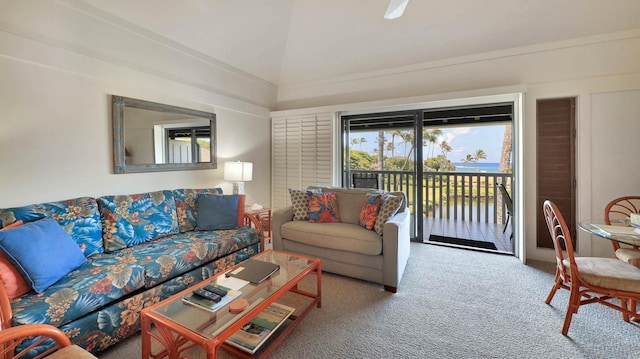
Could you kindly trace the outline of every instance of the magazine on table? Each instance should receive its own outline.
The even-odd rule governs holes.
[[[277,303],[272,303],[243,327],[226,340],[228,344],[249,353],[254,354],[264,343],[282,324],[296,309]]]
[[[210,299],[204,298],[193,293],[185,296],[182,299],[183,302],[190,305],[203,309],[214,312],[228,304],[242,294],[242,292],[238,290],[232,290],[228,288],[221,286],[217,286],[229,292],[225,295],[218,303]]]

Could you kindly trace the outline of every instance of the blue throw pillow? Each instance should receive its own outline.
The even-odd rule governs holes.
[[[68,273],[82,264],[86,261],[81,249],[66,231],[62,228],[58,222],[51,217],[47,217],[6,231],[0,231],[0,249],[24,276],[26,280],[36,292],[41,293]]]
[[[220,230],[237,228],[238,224],[238,195],[200,195],[198,198],[198,207],[196,223],[196,230],[202,231],[207,230]]]

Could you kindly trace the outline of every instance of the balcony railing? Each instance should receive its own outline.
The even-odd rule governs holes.
[[[506,210],[499,192],[496,187],[496,183],[503,183],[507,189],[511,189],[512,173],[457,172],[424,172],[422,186],[414,185],[415,177],[412,172],[404,171],[373,171],[351,170],[350,174],[359,173],[377,175],[379,188],[389,191],[401,191],[407,195],[411,212],[415,213],[416,190],[422,189],[423,202],[422,209],[425,216],[444,219],[458,219],[466,221],[492,223],[503,223],[506,218]]]

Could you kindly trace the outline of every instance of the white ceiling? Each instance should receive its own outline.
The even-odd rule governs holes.
[[[277,85],[294,85],[337,77],[341,77],[543,43],[640,28],[640,0],[410,0],[404,16],[395,20],[382,19],[389,0],[95,0],[83,1],[127,21]]]

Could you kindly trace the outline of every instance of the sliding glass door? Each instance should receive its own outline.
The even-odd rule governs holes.
[[[509,191],[512,187],[511,144],[511,125],[513,117],[513,103],[501,103],[496,104],[351,115],[342,115],[342,151],[343,175],[342,182],[344,187],[378,188],[390,191],[402,191],[407,195],[411,217],[411,235],[414,240],[428,242],[434,233],[439,237],[461,238],[471,243],[475,234],[482,236],[481,241],[493,241],[506,236],[507,240],[494,250],[513,252],[513,244],[508,243],[512,227],[505,227],[508,216],[506,205],[497,190],[497,184],[503,184]]]
[[[420,126],[419,111],[404,111],[387,113],[346,116],[342,116],[343,154],[343,186],[353,188],[377,188],[389,191],[400,191],[406,193],[411,217],[411,235],[412,239],[421,238],[419,227],[420,217],[415,214],[422,213],[418,205],[421,201],[417,184],[420,180],[421,168],[417,168],[422,162],[420,147],[416,143],[422,143],[421,132],[415,129]]]

